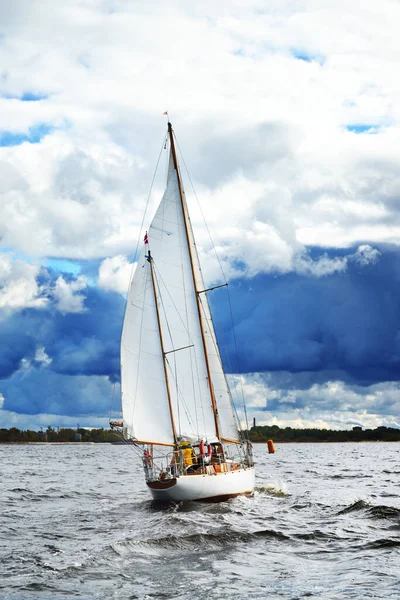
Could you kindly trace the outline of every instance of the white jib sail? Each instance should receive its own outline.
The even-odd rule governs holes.
[[[183,211],[179,191],[177,174],[170,159],[170,165],[166,190],[148,232],[148,240],[137,266],[129,291],[121,344],[122,407],[125,426],[130,437],[161,443],[173,443],[171,420],[151,274],[151,265],[144,256],[150,250],[156,284],[156,297],[161,323],[161,331],[166,359],[173,416],[177,435],[189,439],[215,439],[216,432],[199,319]],[[237,440],[238,434],[229,392],[223,372],[206,297],[201,293],[204,321],[204,329],[212,379],[219,415],[219,423],[222,437]],[[192,230],[189,222],[188,228],[197,285],[203,286]]]
[[[121,378],[122,406],[124,425],[128,437],[146,441],[158,441],[159,443],[170,444],[174,442],[173,438],[162,356],[160,348],[160,340],[151,275],[150,266],[145,257],[146,247],[140,257],[129,289],[121,342]]]

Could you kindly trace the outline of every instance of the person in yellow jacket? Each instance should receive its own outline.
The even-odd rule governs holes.
[[[195,470],[197,466],[197,458],[195,453],[189,441],[181,441],[178,446],[179,450],[174,451],[170,465],[172,474],[176,474],[179,469],[178,465],[186,471],[191,472]]]
[[[186,470],[193,470],[193,467],[197,464],[197,459],[194,451],[190,443],[191,442],[179,442],[179,448],[183,456],[183,460]]]

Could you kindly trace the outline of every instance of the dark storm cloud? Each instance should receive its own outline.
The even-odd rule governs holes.
[[[5,395],[4,409],[29,414],[54,412],[56,414],[79,414],[82,408],[80,405],[87,389],[91,387],[95,390],[99,386],[98,379],[104,375],[113,382],[119,380],[119,342],[125,301],[121,295],[113,292],[105,292],[98,288],[88,287],[85,291],[85,312],[61,314],[51,303],[48,308],[43,310],[27,309],[15,313],[0,325],[0,374],[3,381],[0,381],[0,391]],[[41,347],[52,362],[42,361],[36,352]],[[55,274],[50,273],[48,278],[41,276],[41,284],[55,279]],[[86,399],[86,414],[89,403],[95,414],[99,411],[91,406],[92,402]],[[73,281],[73,276],[65,274],[63,279]],[[93,392],[100,399],[103,393]],[[100,402],[98,409],[104,409]]]
[[[341,372],[344,379],[364,385],[381,381],[397,380],[399,376],[400,358],[400,255],[398,251],[385,248],[379,261],[374,264],[361,265],[358,261],[348,260],[347,271],[320,278],[302,276],[297,274],[277,275],[260,275],[250,280],[233,281],[230,285],[232,303],[235,307],[236,333],[241,369],[243,373],[273,371],[326,373]],[[216,320],[225,338],[229,340],[229,320],[223,312],[221,295],[215,295],[212,300],[217,310]],[[232,338],[228,344],[230,355],[234,354]],[[344,253],[329,251],[331,257]],[[230,370],[236,370],[234,365]]]
[[[20,371],[2,385],[2,389],[5,399],[3,408],[16,413],[28,415],[48,414],[55,415],[71,416],[78,415],[109,416],[112,399],[112,387],[105,378],[79,375],[70,376],[57,373],[50,368],[43,368],[40,370],[32,369],[28,372]]]
[[[239,357],[239,368],[235,360],[229,315],[223,289],[210,293],[217,333],[227,372],[264,373],[270,388],[282,390],[280,395],[268,401],[268,409],[301,408],[310,404],[310,390],[313,385],[322,386],[328,381],[341,381],[352,388],[388,381],[398,381],[400,361],[400,251],[381,247],[378,261],[362,264],[354,259],[354,250],[329,251],[330,256],[349,256],[346,271],[319,278],[294,273],[283,275],[264,274],[250,279],[232,280],[229,286],[234,316]],[[125,301],[121,295],[91,286],[79,292],[85,296],[83,312],[63,313],[56,309],[50,298],[47,306],[40,309],[28,308],[3,319],[0,328],[0,391],[4,396],[4,409],[27,414],[102,414],[109,399],[110,383],[119,380],[119,344]],[[52,287],[59,274],[40,275],[40,285]],[[331,408],[332,402],[323,394],[319,402]],[[95,266],[89,263],[81,268],[94,274]],[[73,282],[76,276],[63,273],[64,280]],[[384,412],[385,395],[381,397],[379,410]],[[284,391],[297,390],[294,399]],[[313,250],[313,258],[317,258],[321,251]],[[231,360],[226,359],[226,348]]]
[[[19,323],[17,319],[11,319],[5,322],[0,322],[0,379],[4,379],[12,375],[19,367],[23,358],[33,359],[36,351],[36,343],[34,337],[26,333],[24,329],[19,329]]]

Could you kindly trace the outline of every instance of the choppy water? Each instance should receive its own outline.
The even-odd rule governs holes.
[[[268,455],[266,446],[256,446],[257,490],[254,499],[240,498],[213,505],[196,503],[160,508],[153,505],[149,499],[138,460],[129,447],[106,445],[54,445],[0,446],[0,598],[12,600],[73,598],[86,599],[244,599],[248,598],[333,600],[378,598],[382,599],[400,599],[400,444],[365,443],[361,444],[331,444],[278,445],[276,455]]]

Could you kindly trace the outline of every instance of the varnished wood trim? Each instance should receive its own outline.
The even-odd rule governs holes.
[[[139,440],[135,439],[132,441],[136,444],[144,444],[153,445],[170,447],[174,447],[174,444],[172,443],[164,443],[156,441],[143,440]]]
[[[147,482],[147,486],[151,489],[158,490],[165,490],[175,486],[175,485],[177,481],[174,477],[174,479],[164,480],[159,480],[151,482]]]

